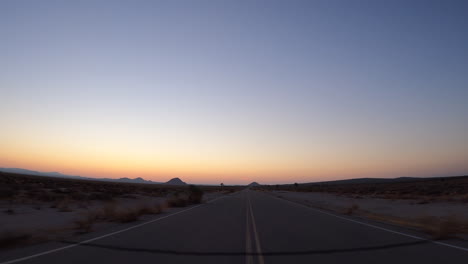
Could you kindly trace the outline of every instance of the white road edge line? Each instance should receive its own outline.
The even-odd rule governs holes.
[[[333,216],[340,219],[352,222],[366,226],[385,231],[416,239],[421,240],[428,241],[435,244],[441,245],[468,252],[468,248],[461,247],[446,243],[432,240],[421,237],[408,234],[381,227],[363,222],[344,217],[311,207],[295,202],[286,199],[282,199],[275,196],[272,196],[272,197],[280,200],[289,202],[321,213],[328,215]]]
[[[254,235],[256,243],[257,251],[259,253],[258,258],[260,264],[264,264],[264,259],[262,253],[259,237],[257,231],[252,205],[249,197],[248,201],[249,201],[250,210],[252,226],[253,226]]]
[[[16,263],[30,259],[45,255],[56,252],[71,248],[84,244],[114,235],[128,231],[148,224],[159,221],[178,214],[197,208],[206,204],[211,203],[217,200],[228,197],[229,196],[222,196],[206,202],[206,203],[194,206],[184,210],[170,214],[170,215],[165,216],[155,219],[133,226],[117,231],[110,233],[97,237],[83,241],[70,245],[54,249],[39,253],[28,256],[7,261],[3,262],[0,262],[0,264],[7,264]]]

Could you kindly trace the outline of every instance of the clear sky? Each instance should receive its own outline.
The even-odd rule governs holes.
[[[222,1],[40,1],[2,0],[0,7],[0,167],[15,167],[95,177],[140,177],[163,182],[172,177],[180,177],[186,182],[236,184],[257,181],[261,183],[289,183],[361,177],[441,176],[468,174],[468,1],[443,0],[365,1],[317,1]]]

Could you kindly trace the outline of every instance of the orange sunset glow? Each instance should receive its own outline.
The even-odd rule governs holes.
[[[139,177],[160,182],[178,176],[191,183],[220,184],[245,184],[255,180],[266,184],[321,181],[360,177],[423,177],[463,175],[468,173],[468,123],[466,55],[463,35],[444,31],[439,39],[433,39],[433,33],[422,29],[417,37],[409,28],[398,28],[388,21],[381,21],[383,30],[373,30],[364,16],[351,23],[326,24],[307,21],[313,18],[321,21],[322,12],[311,9],[309,15],[301,18],[293,15],[282,24],[265,13],[254,16],[240,12],[241,20],[216,11],[189,12],[185,15],[162,10],[174,10],[168,5],[159,9],[149,8],[130,14],[122,9],[102,16],[73,5],[55,6],[46,12],[33,12],[34,8],[12,11],[2,17],[9,22],[0,28],[8,38],[1,49],[0,76],[1,101],[0,108],[0,167],[26,169],[100,178]],[[438,49],[446,43],[452,43],[451,49]]]

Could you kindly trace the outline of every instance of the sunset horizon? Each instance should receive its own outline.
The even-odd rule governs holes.
[[[3,169],[15,169],[39,172],[42,173],[59,173],[65,176],[77,176],[92,179],[110,179],[117,180],[123,178],[135,179],[138,178],[158,183],[163,183],[174,178],[179,178],[189,184],[206,185],[217,185],[221,184],[228,185],[247,185],[253,182],[266,185],[304,183],[324,182],[331,181],[349,180],[363,178],[387,179],[408,178],[430,178],[466,176],[468,173],[460,172],[456,171],[452,173],[447,173],[443,172],[437,173],[413,173],[412,175],[404,174],[361,174],[333,175],[335,174],[314,176],[308,175],[281,175],[254,176],[245,174],[233,175],[228,175],[220,173],[208,174],[180,173],[162,173],[158,174],[154,173],[135,173],[123,171],[118,171],[114,173],[103,172],[98,174],[92,172],[88,173],[75,170],[62,171],[51,168],[37,169],[29,167],[10,167],[0,166],[0,172]],[[234,180],[223,181],[226,177],[235,178]],[[259,178],[266,179],[260,182]],[[283,180],[286,176],[289,180]]]
[[[2,98],[0,121],[0,167],[23,168],[92,177],[139,177],[156,181],[161,178],[180,177],[189,182],[239,184],[257,181],[265,184],[321,181],[367,177],[430,177],[468,174],[468,67],[467,38],[463,4],[445,5],[443,9],[434,1],[425,4],[397,1],[383,5],[378,2],[328,4],[324,1],[271,2],[220,3],[208,1],[181,4],[165,1],[113,4],[107,1],[75,3],[18,3],[6,1],[0,11],[0,30],[7,41],[1,44],[0,83]]]

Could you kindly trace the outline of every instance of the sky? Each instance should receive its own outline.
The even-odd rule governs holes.
[[[177,176],[190,183],[242,184],[254,181],[267,184],[321,181],[361,177],[422,177],[464,175],[468,173],[468,1],[443,1],[415,0],[407,1],[360,0],[266,1],[178,1],[42,1],[0,0],[0,167],[14,167],[94,177],[139,177],[160,182]]]

